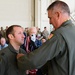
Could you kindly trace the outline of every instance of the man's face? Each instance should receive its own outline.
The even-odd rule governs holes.
[[[58,18],[57,13],[52,12],[52,10],[48,10],[48,13],[49,23],[52,24],[55,29],[59,28],[58,27],[58,23],[59,17]]]
[[[29,33],[29,34],[31,37],[34,33],[36,36],[37,32],[36,28],[32,28]]]
[[[24,39],[25,37],[23,33],[23,28],[19,27],[14,27],[13,30],[14,30],[13,39],[12,38],[13,42],[14,42],[18,45],[20,46],[21,45],[24,43]]]

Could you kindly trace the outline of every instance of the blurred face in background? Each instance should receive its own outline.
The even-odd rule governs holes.
[[[36,40],[37,28],[35,27],[31,27],[29,30],[29,35],[31,38],[31,40],[35,42]]]
[[[4,46],[6,42],[6,39],[2,37],[0,41],[1,45]]]
[[[36,36],[37,32],[37,28],[35,27],[31,27],[29,30],[29,35],[32,36],[30,35],[35,34]]]

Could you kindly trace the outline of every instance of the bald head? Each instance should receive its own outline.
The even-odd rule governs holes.
[[[36,34],[37,34],[37,28],[36,27],[32,27],[30,28],[29,29],[29,35]]]

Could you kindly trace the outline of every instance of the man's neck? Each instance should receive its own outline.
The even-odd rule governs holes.
[[[20,46],[14,43],[10,43],[16,51],[19,51],[20,47]]]

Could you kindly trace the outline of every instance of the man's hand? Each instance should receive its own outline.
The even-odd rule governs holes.
[[[17,55],[17,59],[21,57],[22,56],[24,56],[24,54],[20,53],[18,54]]]

